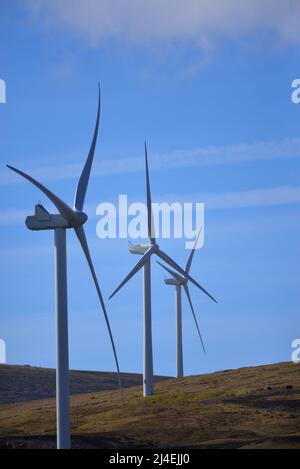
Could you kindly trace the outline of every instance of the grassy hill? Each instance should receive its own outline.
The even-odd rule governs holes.
[[[141,386],[126,389],[126,404],[121,406],[118,391],[95,392],[73,395],[71,401],[72,425],[72,443],[74,447],[97,448],[273,448],[300,448],[300,365],[289,363],[278,364],[229,370],[206,375],[187,377],[181,380],[171,379],[158,382],[155,387],[155,395],[147,399],[141,397]],[[0,406],[0,447],[55,447],[55,399],[44,399],[43,400],[4,405]]]
[[[27,366],[5,365],[0,365],[0,404],[6,404],[55,397],[55,370],[51,369]],[[70,372],[70,388],[71,394],[76,394],[94,392],[99,392],[118,389],[119,385],[116,373],[112,372],[71,371]],[[122,373],[122,383],[125,388],[140,385],[142,384],[142,375],[133,373]],[[156,380],[167,379],[164,377],[155,377]]]

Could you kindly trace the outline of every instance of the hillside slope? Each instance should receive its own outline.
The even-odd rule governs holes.
[[[55,397],[55,370],[44,368],[27,366],[7,365],[0,365],[0,404],[6,404],[48,398]],[[119,385],[116,373],[112,372],[71,371],[70,372],[70,386],[71,394],[98,392],[118,389]],[[122,383],[125,388],[140,385],[142,384],[142,375],[133,373],[122,373]],[[167,379],[163,377],[156,377],[155,380]]]
[[[143,447],[162,448],[300,448],[300,365],[289,363],[278,364],[224,371],[206,375],[186,377],[180,380],[173,379],[158,382],[155,387],[155,395],[146,399],[141,397],[141,386],[126,389],[126,404],[121,406],[118,392],[114,391],[76,395],[72,397],[72,443],[74,447],[97,448],[139,448]],[[55,401],[51,399],[0,406],[0,447],[55,447]]]

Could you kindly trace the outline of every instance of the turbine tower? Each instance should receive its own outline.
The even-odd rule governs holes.
[[[183,353],[182,330],[182,287],[183,287],[187,297],[193,316],[204,353],[206,353],[205,348],[198,323],[191,299],[188,284],[188,279],[171,270],[159,262],[158,262],[172,277],[164,280],[165,284],[175,286],[175,300],[176,322],[176,377],[181,379],[184,375],[183,366]],[[194,254],[202,228],[201,228],[196,239],[194,246],[189,256],[185,269],[185,273],[189,274]]]
[[[140,259],[129,273],[108,298],[111,298],[126,284],[128,280],[136,274],[139,270],[143,268],[143,306],[144,318],[143,325],[144,329],[143,334],[144,341],[143,380],[143,393],[144,397],[149,396],[153,394],[153,363],[152,340],[152,326],[151,303],[151,259],[152,255],[156,255],[165,262],[199,288],[214,301],[216,301],[208,292],[170,257],[160,249],[156,241],[154,229],[150,183],[148,164],[147,147],[145,141],[145,156],[146,178],[147,208],[147,223],[149,243],[140,245],[131,245],[129,249],[131,253],[143,255]]]
[[[56,338],[57,355],[56,386],[57,432],[57,449],[70,449],[70,423],[69,386],[68,329],[67,281],[66,238],[66,229],[73,228],[79,241],[87,261],[97,292],[108,330],[112,347],[117,370],[120,389],[123,399],[123,392],[117,355],[113,337],[105,305],[90,255],[83,225],[88,219],[87,215],[83,212],[83,208],[91,170],[97,139],[100,115],[100,88],[98,84],[98,106],[95,129],[89,152],[78,183],[72,208],[39,182],[27,174],[11,166],[7,165],[11,169],[29,181],[44,193],[57,209],[60,214],[50,214],[39,203],[35,207],[35,216],[29,216],[26,220],[26,226],[32,230],[54,230],[55,271]]]

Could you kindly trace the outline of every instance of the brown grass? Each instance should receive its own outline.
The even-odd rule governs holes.
[[[218,372],[210,375],[193,376],[178,380],[174,379],[158,382],[155,387],[155,395],[145,399],[141,395],[141,386],[126,389],[126,404],[121,406],[118,391],[113,391],[73,395],[71,400],[72,432],[74,446],[83,447],[127,447],[190,448],[263,448],[267,447],[286,448],[300,447],[300,365],[287,363]],[[51,446],[55,445],[55,399],[45,399],[41,400],[0,406],[0,443],[15,446],[21,441],[23,447],[45,444]],[[293,390],[286,390],[286,385],[293,385]],[[273,390],[266,390],[266,386],[271,386]]]

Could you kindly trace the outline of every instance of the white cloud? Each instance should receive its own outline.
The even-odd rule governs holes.
[[[230,192],[211,194],[198,195],[194,196],[194,200],[201,201],[202,199],[205,203],[205,208],[217,210],[228,209],[266,207],[293,204],[300,204],[300,186],[279,186],[281,187],[270,188],[254,189],[243,191]]]
[[[210,146],[179,150],[168,153],[150,154],[150,167],[151,171],[203,166],[231,164],[249,162],[294,159],[300,159],[300,138],[294,138],[274,141],[234,144],[222,146]],[[102,177],[117,174],[144,172],[144,161],[142,155],[136,157],[114,158],[104,159],[94,163],[92,174],[93,177]],[[72,179],[77,180],[82,169],[82,162],[66,165],[46,166],[42,168],[20,168],[42,182]],[[5,186],[13,184],[25,182],[21,177],[13,173],[10,170],[6,169],[0,172],[0,186]]]
[[[233,191],[213,193],[198,193],[178,195],[179,194],[163,194],[153,198],[153,202],[160,202],[164,201],[170,203],[175,201],[183,203],[185,202],[198,203],[204,202],[205,206],[205,210],[220,210],[246,208],[253,208],[298,204],[300,203],[300,186],[277,186],[279,187],[253,189],[238,191]]]
[[[247,190],[216,193],[202,193],[178,195],[174,194],[167,194],[156,196],[154,202],[187,202],[194,203],[199,202],[204,202],[205,206],[205,210],[220,210],[246,208],[252,208],[276,206],[295,204],[300,204],[300,186],[278,186],[280,187],[253,189]],[[23,223],[27,215],[34,211],[32,210],[26,210],[24,208],[19,210],[14,209],[0,210],[0,226],[8,226]],[[86,211],[90,219],[96,217],[95,211],[97,203],[87,205]],[[134,200],[130,200],[130,203],[137,201],[136,197]],[[117,205],[117,199],[113,201]],[[141,199],[143,202],[144,196]]]
[[[115,39],[141,45],[146,43],[152,45],[157,42],[173,42],[177,40],[191,41],[203,48],[209,48],[219,40],[247,37],[250,33],[256,33],[260,31],[272,33],[281,40],[300,44],[300,30],[299,26],[300,8],[300,0],[150,0],[27,0],[27,3],[36,14],[41,17],[49,24],[58,23],[76,32],[89,41],[96,44],[108,39]]]

